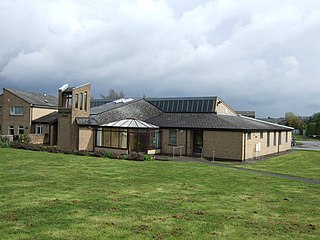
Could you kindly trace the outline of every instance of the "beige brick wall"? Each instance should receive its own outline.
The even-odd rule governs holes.
[[[24,126],[25,128],[25,133],[30,133],[31,129],[31,119],[30,108],[30,104],[26,102],[10,92],[5,89],[4,90],[2,98],[2,121],[1,126],[3,135],[4,134],[8,134],[8,127],[10,126],[14,126],[14,134],[17,135],[18,133],[18,126]],[[19,115],[13,116],[10,115],[10,107],[14,107],[12,106],[22,106],[23,108],[23,115]]]
[[[59,112],[64,112],[58,121],[58,146],[65,149],[77,149],[77,150],[87,144],[87,139],[81,138],[79,134],[79,128],[76,122],[76,117],[89,117],[90,113],[90,83],[73,89],[71,95],[72,93],[72,106],[70,110],[60,109]],[[83,94],[83,98],[82,109],[80,109],[80,96],[81,92]],[[60,108],[63,104],[61,98],[63,94],[59,93],[59,104]],[[76,108],[75,103],[77,93],[79,97],[78,100],[78,108]],[[87,102],[86,109],[84,105],[85,101],[85,93],[87,93]]]
[[[80,127],[79,130],[79,150],[84,150],[93,151],[93,143],[94,145],[93,137],[94,139],[93,129],[91,128],[84,127]]]
[[[57,145],[63,149],[72,149],[71,140],[71,114],[69,113],[64,113],[59,117],[58,122],[58,134]]]
[[[270,143],[268,147],[267,142],[267,132],[263,132],[263,137],[261,140],[260,136],[260,132],[255,132],[251,133],[251,138],[250,140],[246,140],[246,150],[245,159],[252,159],[252,158],[264,156],[290,150],[291,148],[291,131],[287,131],[288,135],[288,139],[286,142],[286,131],[282,131],[281,134],[281,143],[279,146],[279,133],[277,130],[276,132],[272,131],[270,133]],[[256,144],[259,144],[260,142],[261,150],[262,151],[256,152]],[[276,137],[276,144],[274,144],[274,134]],[[245,138],[247,138],[245,134]]]
[[[243,139],[243,132],[219,131],[204,131],[203,136],[203,156],[207,158],[212,158],[213,150],[215,158],[231,159],[236,160],[241,160],[243,153],[242,149]]]
[[[215,108],[215,112],[219,114],[230,115],[237,115],[235,111],[220,99],[217,99],[216,105]]]
[[[278,153],[279,152],[291,150],[291,131],[288,131],[288,140],[286,143],[286,133],[284,130],[281,134],[281,144],[278,146],[278,132],[276,132],[276,139],[277,143],[274,147],[273,142],[273,132],[270,133],[270,147],[267,147],[267,132],[263,132],[263,138],[260,140],[260,132],[251,133],[251,139],[247,141],[247,137],[246,133],[233,131],[213,131],[203,130],[203,157],[208,158],[212,158],[213,150],[215,158],[235,160],[252,159],[256,157],[256,144],[261,143],[261,150],[257,156],[259,157]],[[184,146],[183,155],[185,155],[185,149],[187,149],[187,155],[193,155],[193,130],[177,130],[177,146]],[[162,144],[161,149],[161,154],[172,154],[173,146],[169,145],[169,129],[162,129],[162,136],[161,140]],[[175,150],[175,154],[179,154],[179,149]]]
[[[34,144],[43,144],[45,141],[45,134],[31,134],[29,136],[30,138],[30,142]]]

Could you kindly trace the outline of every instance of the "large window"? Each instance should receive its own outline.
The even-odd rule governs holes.
[[[79,104],[79,96],[77,93],[75,96],[75,108],[78,108]]]
[[[175,129],[170,129],[169,132],[169,145],[177,145],[177,130]]]
[[[83,93],[80,93],[80,108],[78,109],[82,110],[83,108]]]
[[[270,132],[267,132],[267,147],[271,146],[270,145]]]
[[[149,130],[148,137],[148,141],[149,141],[148,145],[149,149],[156,149],[160,148],[160,132],[157,128],[157,130]]]
[[[260,135],[260,139],[263,139],[263,132],[261,130]]]
[[[286,142],[288,142],[288,132],[287,130],[285,136]]]
[[[144,152],[148,149],[155,149],[160,148],[160,134],[159,129],[133,129],[129,129],[109,128],[98,128],[96,136],[96,146],[99,147],[115,148],[124,149],[128,149],[128,146],[130,151]],[[129,140],[129,146],[127,145]],[[128,135],[129,132],[129,137]]]
[[[87,111],[87,100],[88,102],[87,96],[87,92],[85,92],[84,97],[84,110]]]
[[[10,107],[10,115],[23,115],[23,107],[21,106],[12,106],[14,107]]]
[[[274,131],[274,138],[273,145],[276,146],[276,139],[277,141],[276,131]]]
[[[14,135],[14,126],[8,126],[8,135]]]
[[[115,129],[110,128],[106,129],[102,128],[98,128],[97,131],[97,135],[96,144],[98,147],[102,147],[119,148],[126,149],[127,147],[127,130]]]

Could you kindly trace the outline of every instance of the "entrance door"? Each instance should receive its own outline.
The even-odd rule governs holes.
[[[193,131],[193,154],[196,155],[201,155],[203,144],[203,131],[201,130],[197,130]]]

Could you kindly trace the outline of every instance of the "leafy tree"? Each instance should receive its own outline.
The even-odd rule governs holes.
[[[310,135],[320,135],[320,112],[314,114],[310,117],[307,130],[307,134]]]
[[[302,118],[296,115],[292,112],[287,112],[285,115],[286,125],[292,127],[296,129],[300,129],[302,124],[303,124],[303,120],[301,119]]]

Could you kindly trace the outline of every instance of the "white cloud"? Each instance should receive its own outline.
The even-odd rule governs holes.
[[[92,82],[94,95],[105,92],[110,88],[119,89],[132,96],[140,96],[144,94],[152,96],[201,95],[218,95],[236,109],[256,109],[259,115],[282,115],[289,110],[301,114],[311,114],[318,111],[319,96],[317,92],[320,86],[318,79],[320,71],[317,65],[320,54],[320,1],[288,1],[219,0],[213,1],[141,0],[109,1],[97,0],[93,1],[79,0],[41,1],[33,0],[14,2],[8,0],[0,2],[0,72],[0,86],[18,86],[22,88],[35,87],[49,91],[65,82],[76,85],[86,82]]]

